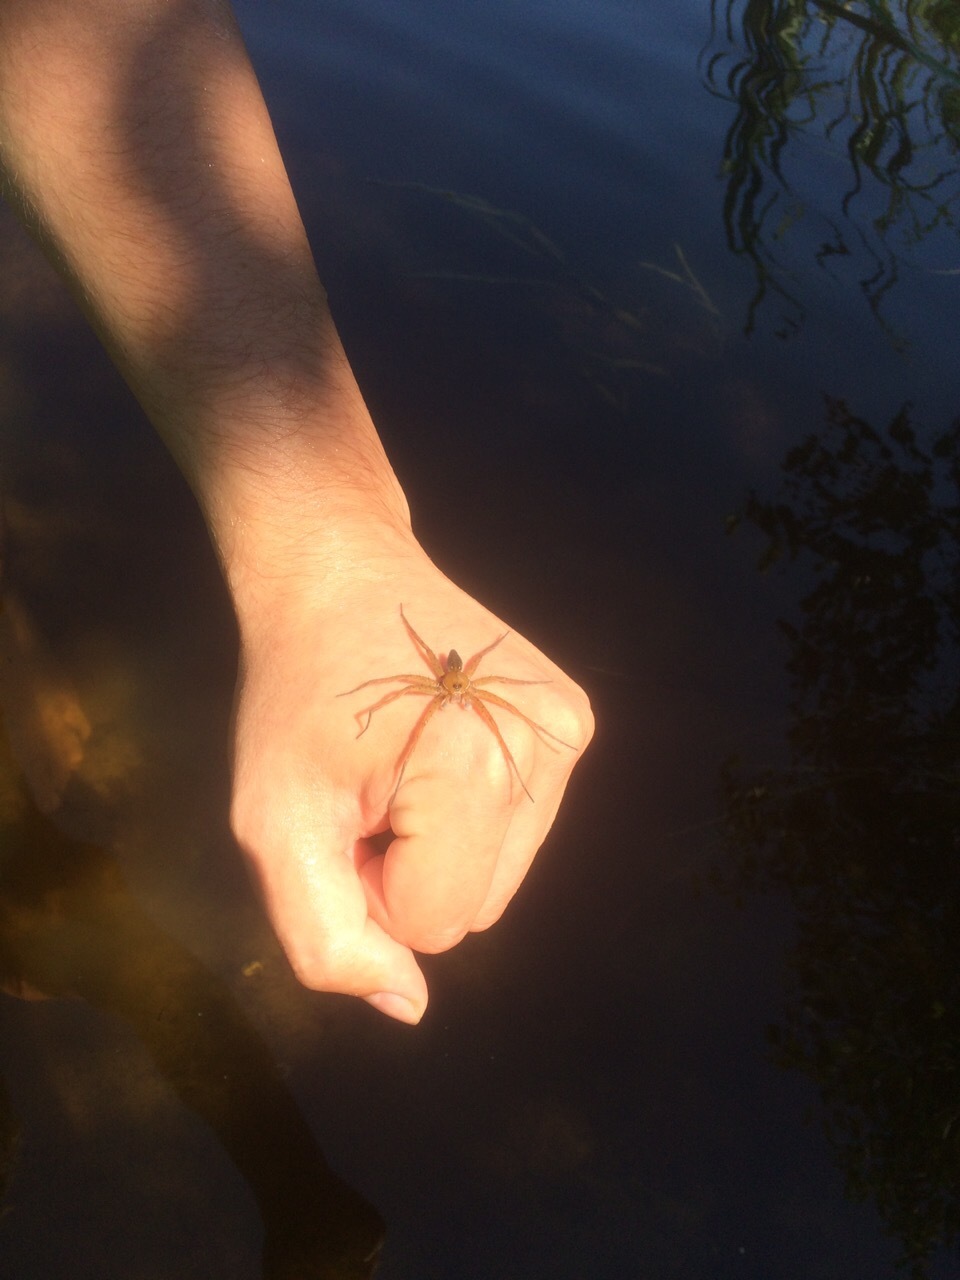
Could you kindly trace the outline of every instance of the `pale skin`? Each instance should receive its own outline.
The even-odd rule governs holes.
[[[550,828],[572,768],[593,732],[584,692],[530,643],[511,631],[496,648],[496,671],[516,685],[515,715],[498,707],[499,741],[479,715],[430,716],[396,786],[396,770],[416,719],[403,696],[377,710],[376,729],[360,737],[346,691],[410,667],[410,641],[397,619],[401,600],[436,653],[480,651],[508,628],[437,570],[412,534],[407,503],[383,449],[336,333],[258,85],[228,6],[220,0],[0,0],[0,154],[8,193],[34,235],[63,272],[108,350],[186,476],[205,516],[238,620],[240,656],[233,739],[232,824],[294,971],[310,987],[360,996],[389,1016],[416,1023],[425,1010],[428,991],[414,952],[440,952],[500,918]],[[520,787],[507,787],[505,747],[535,804]],[[529,725],[570,746],[558,750]]]

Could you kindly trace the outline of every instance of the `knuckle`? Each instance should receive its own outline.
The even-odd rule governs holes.
[[[358,989],[353,965],[346,961],[342,946],[335,946],[321,935],[312,937],[308,945],[298,945],[290,940],[281,938],[288,961],[295,977],[300,984],[310,990],[340,992],[346,994],[357,994]]]
[[[559,706],[554,710],[553,723],[558,727],[554,730],[558,736],[580,751],[584,750],[594,735],[595,721],[588,696],[579,686],[573,685]]]

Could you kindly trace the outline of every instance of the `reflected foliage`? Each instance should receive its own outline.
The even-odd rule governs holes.
[[[960,575],[960,424],[924,443],[904,410],[880,433],[838,402],[831,402],[826,430],[792,451],[785,461],[783,492],[771,502],[752,495],[741,517],[764,534],[763,565],[788,564],[807,577],[798,620],[783,622],[792,685],[788,767],[751,773],[731,764],[724,776],[724,828],[729,858],[717,877],[727,889],[786,889],[798,911],[784,1026],[770,1033],[777,1061],[811,1076],[822,1093],[826,1131],[854,1197],[874,1200],[913,1277],[924,1277],[930,1254],[960,1237]]]
[[[804,309],[795,271],[800,259],[811,260],[834,277],[855,281],[881,324],[883,303],[898,280],[903,262],[951,274],[958,268],[956,234],[960,194],[957,155],[960,144],[960,12],[953,0],[857,0],[847,5],[828,0],[712,0],[712,41],[702,57],[702,75],[711,91],[736,105],[736,116],[726,138],[722,168],[727,182],[724,213],[730,247],[751,262],[757,280],[745,327],[752,330],[758,309],[768,294],[780,298],[782,337],[801,325]],[[837,209],[828,204],[833,189],[844,193]]]

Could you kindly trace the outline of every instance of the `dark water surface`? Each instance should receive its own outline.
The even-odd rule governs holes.
[[[228,604],[190,494],[71,305],[7,216],[0,227],[0,401],[9,539],[2,689],[5,724],[27,724],[4,749],[0,1143],[6,1180],[0,1274],[20,1280],[362,1275],[322,1259],[365,1250],[387,1221],[380,1275],[391,1280],[844,1280],[915,1275],[958,1276],[960,1150],[958,543],[960,23],[951,4],[750,3],[487,0],[246,0],[239,9],[341,330],[429,551],[448,574],[535,641],[591,692],[599,728],[544,852],[503,922],[426,963],[432,1003],[420,1029],[396,1026],[357,1002],[305,992],[293,980],[250,892],[227,830],[225,748],[236,647]],[[63,768],[33,787],[69,787],[52,824],[24,800],[14,761],[30,757],[30,715],[66,726]]]

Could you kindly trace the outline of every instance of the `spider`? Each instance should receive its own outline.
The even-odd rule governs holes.
[[[372,705],[356,713],[358,719],[366,714],[366,721],[358,734],[358,738],[366,732],[376,711],[399,698],[411,694],[427,696],[431,699],[415,724],[397,764],[398,775],[392,798],[396,796],[409,760],[427,724],[437,711],[454,702],[463,707],[472,707],[496,739],[508,767],[508,774],[515,775],[528,799],[533,798],[497,725],[485,703],[489,703],[509,711],[528,725],[547,746],[556,751],[554,742],[575,751],[577,749],[535,722],[504,698],[482,686],[495,682],[522,685],[544,684],[550,681],[490,675],[473,678],[480,661],[510,634],[506,632],[464,662],[456,650],[450,649],[444,664],[416,632],[406,617],[401,604],[400,612],[403,623],[418,652],[430,668],[433,678],[422,675],[404,674],[373,678],[337,696],[348,696],[370,685],[403,681],[405,686],[387,694]]]

